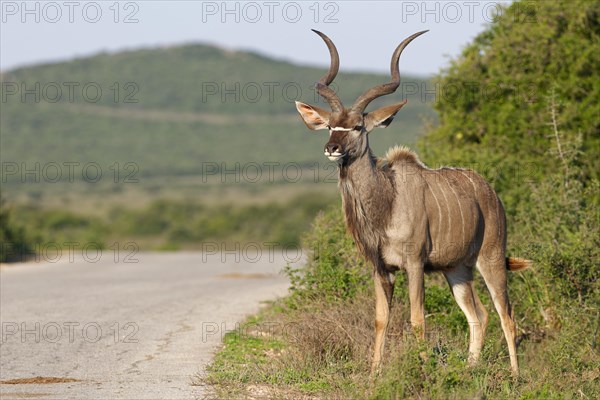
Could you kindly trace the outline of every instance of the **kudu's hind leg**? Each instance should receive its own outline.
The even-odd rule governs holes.
[[[469,347],[469,363],[474,365],[478,360],[483,346],[488,319],[487,312],[478,297],[473,284],[473,267],[461,266],[449,271],[443,272],[446,278],[457,303],[465,315],[469,325],[470,338]]]
[[[425,339],[426,328],[425,324],[424,301],[424,294],[425,290],[424,283],[424,270],[422,265],[418,264],[414,264],[411,266],[407,267],[410,306],[411,310],[411,323],[413,331],[418,338]]]
[[[512,312],[507,289],[507,271],[504,257],[489,257],[489,260],[480,256],[477,262],[477,267],[485,281],[491,296],[492,300],[501,320],[501,324],[508,347],[510,358],[511,367],[514,374],[518,374],[518,363],[516,347],[516,325],[512,316]]]
[[[375,343],[374,354],[372,364],[372,374],[376,374],[379,369],[383,355],[387,331],[389,324],[389,317],[394,288],[395,278],[393,274],[383,270],[379,270],[374,272],[374,277],[376,300],[375,337]]]

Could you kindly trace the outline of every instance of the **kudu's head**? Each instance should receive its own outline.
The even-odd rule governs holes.
[[[331,160],[346,163],[364,154],[368,148],[367,134],[375,127],[387,127],[392,121],[396,113],[406,104],[406,100],[394,105],[388,106],[366,113],[364,111],[368,104],[376,98],[395,92],[400,83],[399,65],[398,64],[400,56],[405,47],[414,39],[427,31],[422,31],[409,36],[397,47],[392,56],[391,65],[392,82],[371,88],[358,97],[352,107],[345,108],[336,93],[328,86],[337,75],[339,67],[339,56],[336,48],[332,41],[323,33],[313,30],[324,40],[330,52],[331,62],[328,73],[320,79],[316,86],[317,91],[330,105],[331,111],[297,101],[296,106],[307,127],[312,130],[328,129],[330,134],[329,140],[325,146],[324,153]]]

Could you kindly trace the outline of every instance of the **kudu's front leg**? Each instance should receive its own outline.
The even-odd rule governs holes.
[[[393,274],[381,269],[377,269],[374,274],[376,301],[375,336],[375,346],[371,372],[374,376],[379,370],[384,350],[387,331],[389,323],[389,317],[394,289],[395,277]]]

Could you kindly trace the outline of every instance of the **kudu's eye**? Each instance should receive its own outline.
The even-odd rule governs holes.
[[[353,129],[353,130],[361,132],[363,128],[364,127],[360,125],[356,125]]]

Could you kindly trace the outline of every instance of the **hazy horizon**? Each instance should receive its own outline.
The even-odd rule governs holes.
[[[407,36],[417,31],[429,29],[428,33],[415,41],[405,52],[411,55],[401,60],[401,68],[407,74],[424,77],[430,76],[447,66],[449,58],[456,58],[464,47],[474,39],[507,1],[422,2],[414,1],[390,2],[383,1],[315,2],[209,2],[165,1],[107,2],[26,2],[2,1],[1,5],[2,21],[0,25],[0,71],[5,72],[27,66],[61,62],[102,53],[115,53],[147,48],[180,46],[187,44],[205,44],[227,49],[251,52],[300,65],[326,67],[329,61],[326,48],[318,37],[311,32],[311,28],[321,30],[333,39],[340,53],[342,71],[385,73],[389,71],[389,58],[396,45]]]
[[[47,65],[52,65],[71,62],[77,60],[91,58],[102,54],[114,55],[145,50],[150,50],[168,48],[175,48],[187,46],[207,46],[216,48],[227,51],[255,54],[276,61],[289,63],[300,67],[321,68],[327,67],[321,63],[307,61],[305,62],[290,59],[284,56],[278,57],[255,49],[233,48],[225,47],[214,43],[197,41],[198,42],[185,42],[169,45],[152,45],[118,49],[109,51],[101,50],[87,54],[74,56],[69,58],[52,60],[47,60],[19,65],[6,70],[0,69],[0,74],[6,74],[16,70]],[[340,67],[340,73],[388,74],[388,71],[378,71],[356,68]],[[425,75],[418,73],[405,72],[404,74],[413,77],[423,79],[431,78],[433,75]]]

